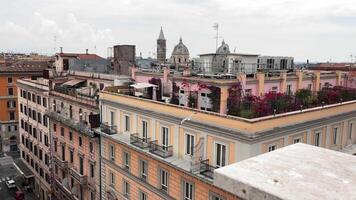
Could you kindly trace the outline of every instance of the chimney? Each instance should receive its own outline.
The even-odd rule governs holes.
[[[86,49],[86,54],[88,54],[88,49]]]
[[[63,47],[60,47],[60,53],[63,53]]]

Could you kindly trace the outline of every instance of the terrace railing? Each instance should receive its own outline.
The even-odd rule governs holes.
[[[209,164],[209,159],[207,159],[200,162],[200,174],[201,174],[211,179],[213,179],[214,171],[214,170],[218,168],[216,167],[215,167]]]
[[[148,148],[150,144],[150,138],[140,138],[137,133],[135,133],[130,135],[130,143],[133,145],[143,149],[146,148]]]
[[[107,123],[102,123],[100,126],[101,131],[109,135],[112,135],[117,133],[117,126],[115,125],[110,125]]]
[[[173,156],[173,146],[165,146],[159,145],[157,144],[157,140],[153,141],[151,141],[149,147],[149,152],[150,152],[163,158],[167,158]]]

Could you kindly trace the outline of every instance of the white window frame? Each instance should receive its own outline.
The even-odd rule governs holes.
[[[114,172],[110,171],[110,185],[114,185],[113,186],[115,185],[115,176]]]
[[[350,140],[351,138],[352,140],[352,136],[354,125],[354,124],[355,123],[351,122],[349,124],[349,136],[348,134]]]
[[[185,155],[192,156],[194,155],[194,151],[195,139],[195,135],[190,133],[186,132],[184,136],[185,136],[184,140],[185,142],[185,146],[184,144],[185,148],[184,148],[185,150]],[[190,145],[188,142],[188,137],[190,137]],[[188,146],[189,144],[189,148],[188,150]]]
[[[161,126],[160,130],[161,134],[160,133],[161,140],[161,144],[164,150],[168,151],[168,147],[171,145],[169,145],[170,141],[170,131],[169,127],[165,126]],[[167,134],[165,138],[165,141],[163,135],[164,134],[163,130],[165,129],[167,130]]]
[[[229,149],[228,145],[226,143],[219,141],[214,141],[214,166],[220,168],[218,167],[222,167],[228,165]],[[220,165],[217,164],[218,159],[217,158],[217,145],[221,145],[225,146],[225,161],[224,165],[221,164],[222,162],[222,155],[221,153],[220,159],[221,159],[220,161]]]
[[[194,184],[191,182],[183,180],[182,182],[183,186],[182,190],[183,194],[183,200],[194,200],[194,195],[195,191]],[[188,189],[188,193],[187,191]],[[187,186],[189,187],[186,187]]]
[[[139,158],[139,163],[140,177],[141,179],[147,182],[148,180],[148,162],[146,160],[140,159]]]
[[[127,180],[123,179],[123,195],[128,198],[130,195],[130,184]]]
[[[126,114],[124,114],[124,132],[130,132],[131,126],[131,122],[130,124],[131,120],[130,115]]]
[[[115,149],[114,145],[109,145],[109,151],[110,159],[111,161],[115,161]]]
[[[147,200],[148,198],[148,197],[147,193],[141,190],[139,192],[139,196],[140,200]]]
[[[130,157],[131,157],[129,152],[125,151],[123,151],[123,163],[124,167],[126,170],[130,170]]]
[[[168,193],[168,189],[169,175],[168,171],[163,169],[159,169],[159,181],[160,185],[159,185],[161,190],[166,191],[164,192]]]
[[[319,131],[315,131],[314,134],[314,146],[316,146],[320,147],[320,142],[321,144],[320,140],[321,142],[321,132]],[[318,140],[316,140],[316,137],[317,133],[318,135]],[[317,141],[318,145],[316,145],[316,141]]]
[[[141,133],[142,139],[145,139],[146,142],[149,142],[147,141],[148,137],[148,121],[146,120],[142,120],[141,127],[142,128]]]
[[[338,144],[338,139],[339,127],[333,127],[333,143],[331,144],[336,145]]]

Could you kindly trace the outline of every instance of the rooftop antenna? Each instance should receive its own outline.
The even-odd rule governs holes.
[[[216,30],[216,36],[214,38],[216,41],[216,51],[218,47],[218,39],[220,38],[219,35],[219,30],[218,32],[219,28],[219,24],[217,23],[216,22],[213,26],[214,30]]]
[[[54,35],[54,54],[56,54],[57,48],[56,50],[57,42],[57,37],[58,36]]]

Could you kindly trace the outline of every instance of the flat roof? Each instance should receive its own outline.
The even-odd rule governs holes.
[[[325,200],[338,199],[349,199],[356,196],[356,192],[355,188],[356,182],[356,157],[351,155],[327,149],[299,143],[299,144],[292,145],[233,164],[218,169],[214,171],[214,185],[218,186],[244,199],[284,199],[295,200],[304,199],[313,200],[321,199]]]

